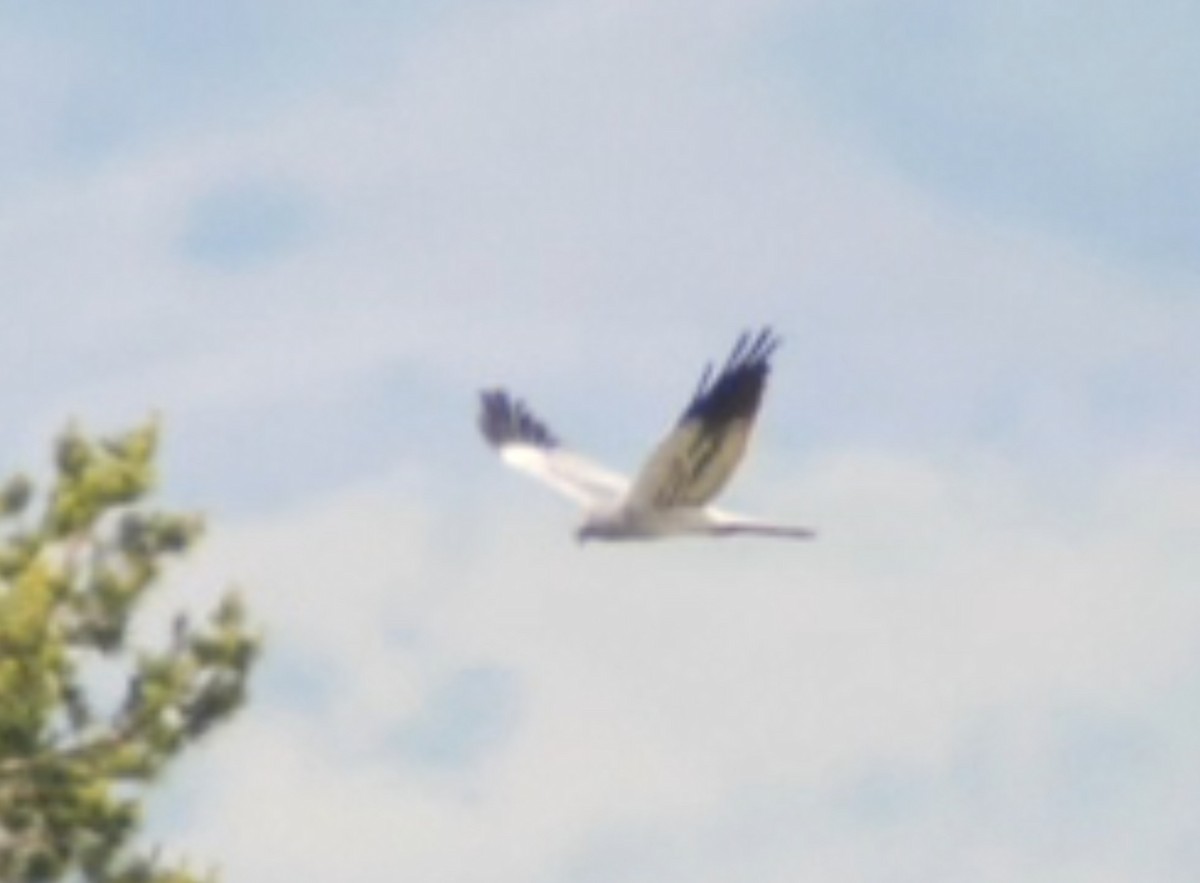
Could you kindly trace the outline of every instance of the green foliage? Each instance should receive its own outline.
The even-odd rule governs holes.
[[[128,638],[132,618],[171,560],[190,550],[203,530],[198,517],[154,510],[144,502],[153,485],[157,427],[152,423],[115,438],[93,439],[70,427],[56,443],[54,479],[41,497],[28,477],[16,476],[0,486],[0,880],[38,883],[68,878],[93,883],[191,883],[208,878],[162,864],[155,852],[139,854],[133,844],[146,791],[179,753],[241,707],[258,646],[237,595],[231,594],[200,624],[179,614],[159,648],[131,648]],[[124,692],[105,703],[99,685],[114,669],[121,673]]]

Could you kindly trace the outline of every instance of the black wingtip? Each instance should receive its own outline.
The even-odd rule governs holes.
[[[498,448],[516,441],[544,448],[551,448],[559,446],[559,440],[546,426],[531,413],[522,401],[513,398],[505,391],[499,388],[480,391],[481,408],[478,421],[481,432],[490,444]]]
[[[738,419],[752,419],[757,412],[770,368],[770,358],[782,341],[769,326],[756,331],[746,330],[739,337],[720,371],[714,377],[710,365],[705,370],[695,394],[683,416],[682,421],[696,420],[708,426],[720,425]]]

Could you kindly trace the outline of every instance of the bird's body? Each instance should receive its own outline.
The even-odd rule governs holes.
[[[804,539],[814,535],[808,528],[771,523],[719,510],[708,504],[725,486],[744,454],[761,400],[772,354],[779,341],[766,329],[754,336],[744,334],[715,378],[710,364],[680,422],[651,455],[633,482],[565,449],[554,434],[520,402],[499,389],[483,392],[480,429],[507,464],[542,480],[585,507],[585,521],[577,533],[578,539],[641,540],[683,535],[725,536],[747,534]]]

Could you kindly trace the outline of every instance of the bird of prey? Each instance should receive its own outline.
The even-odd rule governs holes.
[[[768,327],[755,334],[743,333],[723,366],[714,374],[711,362],[705,369],[695,393],[675,427],[655,449],[633,481],[571,451],[520,401],[499,388],[482,391],[479,425],[483,435],[507,464],[544,482],[583,506],[586,517],[576,534],[578,540],[641,540],[683,535],[724,536],[746,534],[802,539],[815,536],[809,528],[779,524],[723,511],[708,504],[726,484],[744,455],[762,397],[772,355],[780,341]]]

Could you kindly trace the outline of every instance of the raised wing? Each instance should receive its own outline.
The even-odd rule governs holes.
[[[760,405],[769,369],[769,360],[780,341],[767,327],[756,334],[746,332],[740,337],[721,370],[714,377],[711,362],[705,369],[693,398],[675,428],[652,454],[637,477],[628,502],[631,507],[664,508],[702,506],[715,497],[726,484],[742,458]]]
[[[507,464],[540,480],[586,507],[612,504],[624,497],[630,487],[627,479],[563,448],[555,435],[527,409],[523,402],[509,396],[503,389],[482,391],[479,425],[484,436]]]

